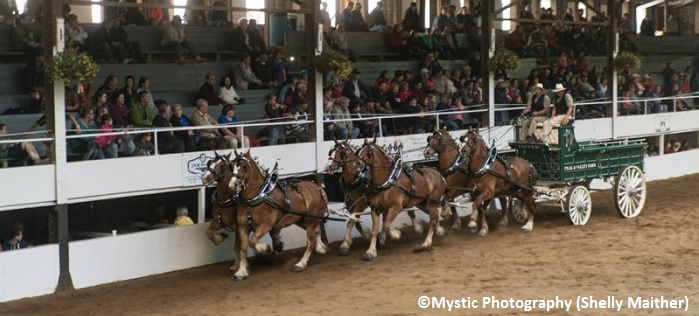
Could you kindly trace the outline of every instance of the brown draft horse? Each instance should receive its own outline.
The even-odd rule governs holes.
[[[217,231],[224,229],[233,232],[237,228],[236,209],[238,205],[235,202],[235,193],[230,189],[229,184],[233,176],[232,168],[230,168],[230,153],[227,155],[220,155],[214,151],[215,157],[207,163],[207,168],[205,172],[202,176],[202,182],[205,187],[216,181],[216,189],[212,199],[212,218],[207,229],[206,234],[213,244],[217,246],[230,235]],[[275,251],[281,251],[283,248],[279,229],[273,229],[270,233]],[[238,268],[238,257],[230,268],[234,273]],[[234,243],[234,253],[237,255],[239,251],[237,239]]]
[[[301,260],[294,265],[293,272],[299,272],[305,270],[310,256],[313,250],[322,254],[327,253],[328,249],[321,239],[321,228],[326,218],[327,204],[328,200],[324,189],[314,182],[308,181],[269,181],[269,176],[275,178],[274,173],[269,174],[261,169],[248,150],[244,155],[235,152],[236,158],[230,163],[235,175],[228,186],[238,195],[236,213],[238,248],[239,267],[234,276],[234,280],[242,280],[248,276],[246,252],[249,246],[259,253],[265,253],[270,251],[270,245],[257,242],[261,237],[275,229],[280,229],[295,224],[306,230],[307,234],[307,248]],[[253,231],[253,235],[249,238],[249,231]]]
[[[371,192],[369,185],[369,180],[366,175],[364,168],[356,154],[354,149],[348,140],[340,141],[335,140],[335,144],[329,152],[329,160],[325,167],[325,173],[329,174],[341,168],[342,172],[341,182],[340,184],[345,196],[345,205],[350,213],[355,217],[364,212],[368,206],[368,197]],[[356,225],[358,230],[367,240],[371,240],[371,235],[363,229],[360,223],[353,220],[348,220],[345,235],[339,250],[340,255],[345,256],[349,254],[352,242],[351,234],[352,228]],[[423,229],[422,224],[417,221],[415,216],[414,211],[408,211],[415,229],[418,233],[422,233]],[[379,238],[379,244],[384,242],[380,239],[385,239],[385,233],[383,230]]]
[[[439,208],[443,203],[443,196],[446,189],[446,182],[439,172],[433,168],[418,166],[412,168],[402,167],[399,160],[393,161],[383,149],[376,144],[376,138],[371,142],[366,141],[357,155],[362,162],[368,166],[370,187],[373,192],[369,197],[369,203],[372,208],[372,238],[370,246],[362,259],[369,261],[377,256],[376,243],[379,227],[379,212],[385,212],[383,228],[391,239],[396,240],[400,238],[401,234],[400,230],[392,229],[392,223],[403,208],[416,206],[429,215],[430,219],[428,232],[425,241],[415,250],[432,250],[432,239],[434,234],[443,235],[444,231],[439,224]]]
[[[476,180],[475,176],[469,173],[461,164],[461,158],[459,147],[446,129],[440,129],[427,137],[427,146],[423,153],[426,159],[431,157],[436,153],[438,157],[438,168],[443,177],[445,177],[447,185],[445,196],[446,201],[452,201],[459,196],[468,193],[471,195],[476,186]],[[499,198],[502,209],[502,216],[499,225],[506,226],[508,222],[507,211],[507,198],[501,197]],[[461,226],[461,220],[454,206],[450,206],[453,220],[452,230],[460,230]],[[442,218],[447,218],[446,208],[442,208]],[[487,200],[486,205],[491,204]],[[474,228],[473,233],[477,232]]]
[[[484,202],[488,201],[497,196],[517,197],[527,209],[526,214],[527,222],[521,229],[526,232],[533,230],[533,221],[536,208],[534,201],[535,192],[533,187],[538,177],[535,169],[531,163],[521,157],[513,157],[505,159],[492,157],[489,153],[489,149],[477,131],[469,130],[461,139],[462,143],[461,154],[464,158],[462,163],[469,172],[474,174],[479,178],[476,190],[473,194],[475,197],[473,201],[473,210],[470,218],[469,227],[475,227],[480,213],[481,225],[478,235],[482,237],[486,236],[488,232],[488,227],[485,217]],[[486,161],[490,157],[492,161]]]

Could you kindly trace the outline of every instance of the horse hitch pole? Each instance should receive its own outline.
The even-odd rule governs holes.
[[[332,209],[328,209],[328,213],[342,217],[347,219],[347,221],[351,221],[361,223],[363,222],[363,220],[353,214],[350,213],[344,208],[339,211],[336,211]]]

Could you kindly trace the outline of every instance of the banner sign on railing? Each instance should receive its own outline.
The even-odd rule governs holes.
[[[201,152],[197,153],[186,153],[182,154],[182,174],[183,186],[198,186],[202,185],[202,177],[205,172],[207,168],[207,164],[209,160],[214,159],[214,156],[209,153],[204,153]]]
[[[670,125],[669,118],[666,116],[656,117],[656,132],[666,132],[670,131]]]

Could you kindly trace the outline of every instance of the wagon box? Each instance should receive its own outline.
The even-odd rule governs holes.
[[[553,200],[560,204],[563,212],[567,212],[572,223],[576,225],[585,225],[591,213],[590,182],[594,179],[603,179],[612,183],[616,207],[619,214],[624,218],[636,217],[642,209],[645,201],[644,154],[647,143],[643,140],[619,140],[578,142],[575,137],[573,124],[558,127],[558,145],[539,142],[521,141],[510,142],[510,147],[515,150],[516,155],[528,160],[536,168],[539,180],[536,186],[540,200]],[[517,133],[519,128],[515,127],[515,139],[519,139]]]

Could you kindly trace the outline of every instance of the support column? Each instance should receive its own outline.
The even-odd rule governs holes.
[[[65,94],[64,81],[58,81],[50,85],[49,95],[53,96],[46,108],[47,122],[47,129],[53,133],[53,144],[49,147],[55,167],[55,189],[56,201],[55,212],[50,212],[49,219],[49,230],[50,242],[58,243],[59,255],[59,276],[56,291],[74,290],[70,273],[69,244],[68,199],[67,195],[66,152]],[[45,54],[49,57],[48,61],[52,60],[54,55],[64,51],[64,20],[61,16],[62,9],[60,1],[54,1],[44,7],[44,34],[52,34],[45,37],[44,47],[47,48]]]
[[[197,224],[201,224],[205,223],[206,200],[206,187],[200,187],[197,192]],[[214,220],[216,219],[211,219]]]
[[[607,73],[606,73],[608,85],[608,94],[612,102],[612,122],[611,120],[612,128],[612,138],[615,139],[617,134],[615,121],[616,123],[618,105],[617,72],[614,66],[614,59],[618,52],[618,46],[617,9],[615,0],[608,0],[608,14],[609,18],[608,20],[609,26],[607,29],[607,52],[611,51],[611,54],[607,54]]]
[[[494,3],[491,1],[484,1],[480,4],[482,5],[481,21],[482,19],[481,28],[482,39],[481,46],[481,58],[484,62],[481,64],[483,77],[482,87],[483,95],[483,103],[488,107],[487,117],[481,122],[482,126],[486,120],[489,128],[494,126],[494,87],[493,83],[494,75],[489,70],[487,64],[493,54],[493,38],[494,34],[493,21]]]

